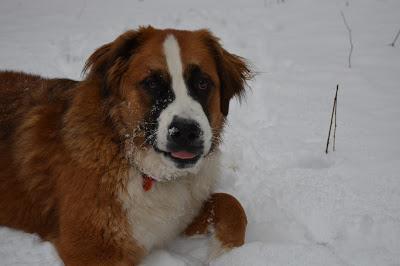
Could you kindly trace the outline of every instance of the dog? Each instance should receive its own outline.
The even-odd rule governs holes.
[[[49,79],[27,73],[8,71],[0,71],[0,225],[38,234],[41,238],[53,243],[65,265],[138,265],[153,248],[161,247],[182,233],[187,236],[211,233],[210,257],[215,257],[226,251],[244,244],[247,219],[241,204],[231,195],[223,193],[213,193],[219,167],[219,146],[231,99],[243,95],[247,82],[251,77],[251,71],[244,59],[225,50],[214,35],[207,30],[188,31],[171,29],[162,30],[148,26],[125,32],[113,41],[98,48],[88,59],[83,70],[85,74],[83,81],[64,79]]]

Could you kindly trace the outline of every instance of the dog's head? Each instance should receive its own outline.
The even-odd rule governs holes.
[[[191,31],[171,30],[159,30],[148,26],[137,30],[126,32],[113,41],[97,49],[87,61],[85,68],[88,72],[87,79],[98,82],[108,110],[109,121],[121,139],[126,155],[137,168],[156,179],[170,178],[197,171],[203,159],[211,153],[219,143],[224,122],[229,110],[229,102],[233,96],[241,96],[244,91],[246,80],[250,78],[250,71],[243,59],[223,49],[216,38],[208,30]]]

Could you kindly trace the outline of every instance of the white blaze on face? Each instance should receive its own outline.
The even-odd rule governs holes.
[[[206,154],[210,151],[212,134],[210,125],[201,105],[190,96],[184,80],[182,63],[180,53],[180,48],[177,41],[173,35],[168,35],[163,44],[164,52],[168,69],[172,82],[171,86],[175,97],[174,101],[167,106],[167,108],[162,111],[158,119],[157,146],[160,150],[166,151],[167,147],[167,138],[169,126],[175,116],[180,118],[192,120],[198,123],[203,133],[202,137],[204,145],[204,154]]]

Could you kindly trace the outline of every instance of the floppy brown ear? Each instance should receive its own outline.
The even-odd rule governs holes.
[[[114,41],[104,45],[99,48],[89,57],[84,66],[83,73],[88,73],[87,78],[96,78],[102,80],[103,83],[102,92],[105,97],[109,94],[112,85],[119,85],[123,73],[127,70],[129,59],[144,41],[149,32],[155,30],[150,26],[148,27],[141,27],[137,30],[131,30],[124,33],[115,39]]]
[[[246,82],[251,79],[253,75],[244,58],[228,52],[219,44],[219,39],[214,36],[207,30],[202,30],[202,34],[204,35],[207,45],[211,50],[215,60],[220,81],[220,87],[221,91],[220,100],[221,112],[224,116],[228,115],[230,101],[235,95],[240,100],[245,90]]]

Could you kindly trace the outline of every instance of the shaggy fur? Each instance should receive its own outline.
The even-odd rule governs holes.
[[[218,175],[218,147],[225,118],[228,113],[230,99],[241,94],[250,73],[243,59],[224,50],[215,37],[205,30],[196,31],[158,30],[150,27],[124,33],[114,41],[99,48],[88,59],[85,69],[87,76],[82,82],[65,79],[48,79],[20,72],[0,72],[0,224],[38,235],[54,243],[65,265],[137,265],[152,248],[161,246],[184,231],[189,235],[206,232],[211,225],[214,229],[215,237],[222,247],[228,249],[243,244],[246,225],[246,217],[241,206],[233,197],[226,194],[212,194],[214,182]],[[215,85],[203,106],[212,129],[212,142],[210,154],[206,154],[194,171],[178,171],[162,182],[156,182],[151,190],[147,192],[142,189],[142,174],[151,171],[161,175],[169,173],[155,152],[149,139],[153,99],[149,93],[141,88],[142,81],[152,68],[166,69],[166,62],[161,47],[167,35],[173,35],[179,43],[183,65],[197,63],[209,75]]]

